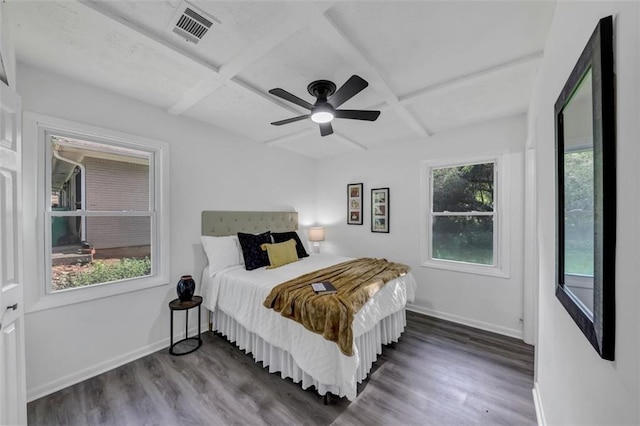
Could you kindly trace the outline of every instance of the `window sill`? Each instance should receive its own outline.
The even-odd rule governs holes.
[[[491,276],[505,279],[510,277],[508,271],[492,266],[484,266],[461,262],[449,261],[438,261],[430,260],[421,262],[421,267],[446,270],[451,271],[479,275]]]
[[[579,275],[565,274],[565,285],[576,288],[581,288],[586,289],[593,290],[594,286],[594,280],[593,276]]]
[[[26,314],[94,300],[102,298],[111,297],[128,293],[161,286],[168,285],[168,281],[163,277],[154,276],[141,279],[136,279],[72,289],[64,290],[49,294],[43,294],[33,303],[28,306],[25,311]]]

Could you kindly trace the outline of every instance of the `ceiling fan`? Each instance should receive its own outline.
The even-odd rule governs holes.
[[[334,118],[339,118],[375,121],[380,116],[380,111],[364,110],[341,110],[337,108],[368,86],[368,82],[356,75],[352,75],[336,92],[336,86],[333,82],[326,80],[318,80],[309,84],[307,89],[310,94],[318,99],[312,104],[280,88],[269,90],[269,93],[310,110],[309,114],[270,123],[273,125],[278,126],[302,120],[309,118],[319,124],[321,136],[326,136],[333,133],[331,122]]]

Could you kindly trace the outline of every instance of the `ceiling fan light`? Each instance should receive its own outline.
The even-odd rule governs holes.
[[[311,116],[312,121],[316,123],[327,123],[332,121],[334,117],[334,116],[331,112],[325,111],[317,111],[319,112],[314,112]]]

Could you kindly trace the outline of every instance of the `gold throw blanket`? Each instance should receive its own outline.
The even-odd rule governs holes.
[[[337,343],[342,353],[348,356],[353,356],[353,334],[352,325],[354,316],[370,298],[376,293],[389,281],[407,273],[411,269],[406,265],[387,261],[386,259],[360,258],[335,265],[303,275],[274,287],[263,303],[264,307],[273,309],[285,317],[296,321],[312,332],[320,334],[326,339]],[[315,294],[310,284],[321,281],[330,281],[338,291],[334,294]]]

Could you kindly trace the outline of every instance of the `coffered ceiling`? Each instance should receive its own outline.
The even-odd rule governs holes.
[[[427,140],[436,133],[486,120],[525,113],[555,5],[552,1],[348,1],[326,2],[296,1],[139,1],[7,1],[18,60],[126,95],[176,114],[209,123],[247,136],[247,143],[266,144],[317,158],[413,140]],[[339,88],[354,73],[369,81],[369,86],[342,106],[347,109],[378,109],[382,113],[376,122],[334,119],[334,134],[321,138],[317,124],[308,119],[282,126],[273,126],[269,123],[309,112],[267,93],[278,86],[311,103],[316,100],[307,92],[307,84],[318,79],[332,80]],[[171,31],[185,5],[200,13],[213,24],[197,44]]]

